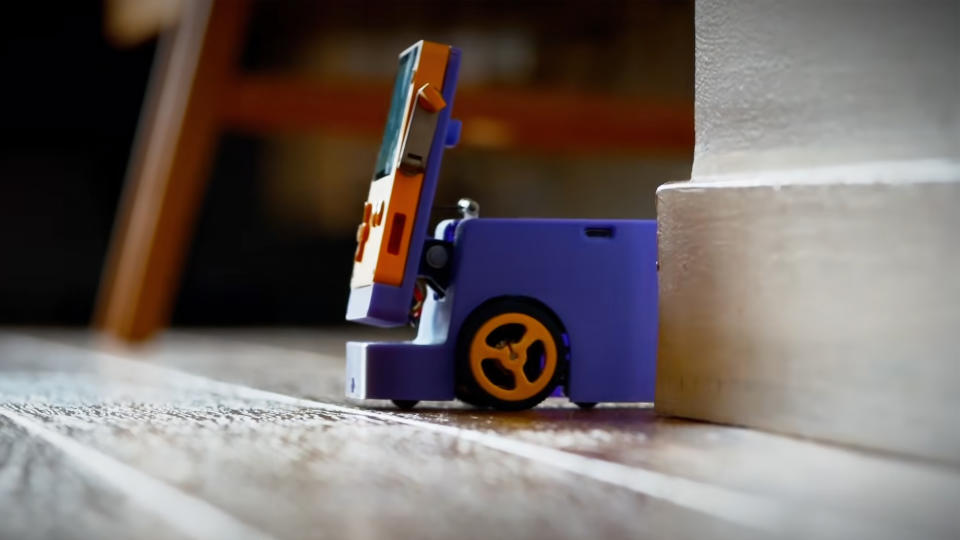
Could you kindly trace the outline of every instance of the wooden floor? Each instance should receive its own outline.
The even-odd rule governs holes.
[[[495,413],[442,404],[405,413],[385,406],[363,408],[342,398],[343,343],[351,331],[268,331],[170,332],[147,349],[134,352],[108,347],[83,331],[0,330],[0,538],[454,538],[458,539],[591,538],[960,538],[960,471],[946,466],[748,430],[660,418],[646,405],[579,411],[560,399],[523,413]]]

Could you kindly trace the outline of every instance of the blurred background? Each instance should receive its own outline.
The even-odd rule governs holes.
[[[481,216],[655,218],[654,189],[664,182],[689,178],[693,143],[693,7],[690,1],[538,2],[254,1],[243,34],[239,66],[262,90],[233,101],[232,121],[218,133],[172,312],[173,325],[310,325],[342,322],[357,227],[372,172],[399,52],[421,38],[452,44],[464,50],[455,116],[465,120],[461,145],[445,154],[433,219],[451,217],[457,199],[466,195],[480,202]],[[178,24],[186,1],[115,0],[56,4],[13,3],[0,20],[0,58],[4,72],[0,98],[0,324],[82,325],[89,324],[159,39]],[[310,102],[333,100],[319,111]]]

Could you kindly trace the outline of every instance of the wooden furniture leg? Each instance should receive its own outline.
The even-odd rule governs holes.
[[[99,290],[94,325],[107,334],[126,341],[138,341],[148,338],[168,322],[179,282],[183,260],[203,195],[220,127],[219,97],[234,78],[237,59],[242,47],[249,5],[245,0],[196,0],[184,3],[181,22],[161,39],[141,119]]]

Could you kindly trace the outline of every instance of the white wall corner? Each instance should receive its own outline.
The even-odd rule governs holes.
[[[660,339],[656,408],[662,413],[751,426],[960,463],[960,308],[960,2],[914,0],[777,2],[700,0],[696,12],[696,146],[692,180],[662,186],[657,193],[660,245]]]

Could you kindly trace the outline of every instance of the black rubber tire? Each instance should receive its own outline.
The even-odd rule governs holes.
[[[569,351],[563,340],[564,330],[562,325],[550,311],[537,302],[517,297],[505,297],[484,304],[473,311],[461,327],[456,350],[456,381],[455,390],[457,398],[469,404],[480,407],[490,407],[501,410],[522,410],[534,407],[552,394],[556,387],[563,383],[567,369],[567,359]],[[557,365],[551,380],[538,394],[520,401],[507,401],[491,395],[478,384],[470,370],[469,349],[475,334],[490,319],[503,313],[523,313],[537,320],[547,329],[553,340],[557,353]]]
[[[390,401],[397,407],[402,410],[410,410],[414,408],[419,402],[418,400],[399,400],[395,399]]]
[[[486,394],[482,392],[478,393],[477,392],[476,388],[468,384],[462,384],[458,382],[455,391],[457,399],[478,408],[488,408],[492,406],[487,399],[485,399]]]
[[[593,409],[597,404],[597,402],[574,402],[580,409],[585,410]]]

